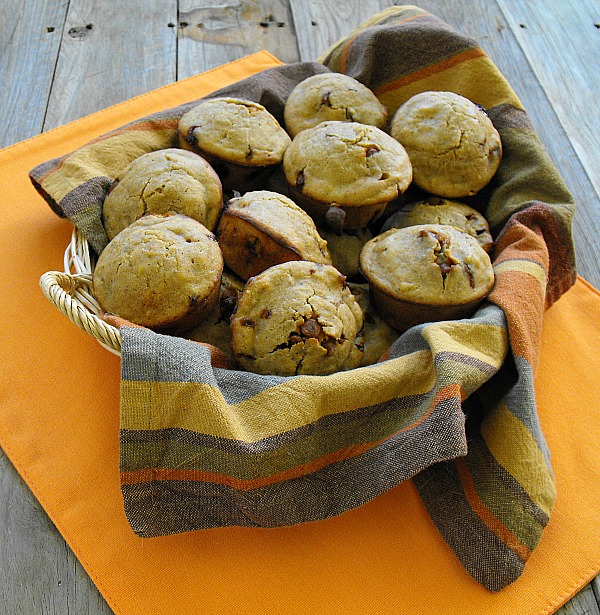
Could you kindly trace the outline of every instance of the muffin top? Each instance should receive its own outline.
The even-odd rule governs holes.
[[[494,245],[487,220],[481,213],[466,204],[438,197],[430,197],[424,200],[406,204],[383,224],[380,232],[384,232],[392,228],[401,228],[423,224],[440,224],[453,226],[465,232],[474,237],[485,251],[489,253]]]
[[[415,303],[438,306],[466,304],[480,299],[489,293],[494,283],[494,275],[489,256],[474,238],[452,226],[429,224],[389,230],[369,241],[362,250],[360,258],[361,269],[370,284],[393,298]]]
[[[293,137],[301,131],[315,126],[324,121],[351,121],[383,128],[387,118],[387,109],[380,102],[372,91],[361,83],[350,76],[339,73],[321,73],[310,77],[302,81],[293,89],[286,102],[284,110],[284,120],[287,131]]]
[[[331,266],[305,261],[291,261],[271,267],[248,281],[239,299],[236,310],[231,319],[232,345],[235,356],[243,368],[257,373],[283,375],[313,374],[318,375],[332,373],[348,366],[346,362],[352,356],[352,368],[360,362],[355,341],[363,325],[362,311],[346,284],[344,276]]]
[[[290,143],[290,137],[270,112],[261,104],[251,101],[233,98],[213,98],[202,102],[183,115],[179,122],[179,133],[182,144],[195,151],[204,152],[226,161],[245,166],[267,166],[279,164],[287,147]]]
[[[151,328],[169,329],[178,328],[181,323],[192,326],[195,322],[188,322],[196,314],[200,315],[210,310],[218,299],[223,262],[221,252],[214,235],[196,220],[179,214],[160,216],[149,214],[137,220],[122,231],[108,244],[99,257],[93,275],[94,294],[104,310],[118,315],[132,322]]]
[[[221,211],[223,198],[221,182],[212,167],[200,156],[191,152],[174,148],[170,148],[147,153],[133,160],[118,176],[104,202],[103,209],[103,221],[109,239],[113,238],[121,231],[143,215],[148,213],[157,214],[178,213],[186,215],[198,221],[210,230],[214,229]]]
[[[231,199],[222,217],[218,232],[227,265],[244,278],[256,275],[261,270],[284,260],[305,260],[327,264],[331,264],[331,258],[326,241],[320,236],[312,219],[307,213],[286,196],[275,192],[263,190],[248,192],[240,197]],[[229,262],[229,256],[244,259],[243,263]],[[263,263],[262,269],[245,275],[260,263]],[[280,256],[281,260],[271,260]],[[244,221],[246,225],[236,223]]]
[[[378,128],[354,122],[328,121],[299,133],[285,152],[283,164],[287,182],[308,197],[321,202],[347,206],[371,205],[389,202],[407,189],[412,179],[411,163],[405,150],[397,141]]]
[[[427,91],[415,95],[399,107],[391,122],[390,134],[406,148],[413,166],[414,180],[419,187],[438,196],[456,198],[475,194],[489,182],[498,169],[502,155],[502,146],[500,137],[484,109],[466,98],[451,92]]]

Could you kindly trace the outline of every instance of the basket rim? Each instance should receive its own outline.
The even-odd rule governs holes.
[[[45,296],[52,303],[78,327],[95,338],[104,348],[120,357],[121,351],[121,335],[119,329],[105,321],[102,316],[103,310],[93,294],[92,278],[95,262],[95,258],[90,250],[89,244],[82,231],[75,226],[72,233],[70,242],[65,250],[63,263],[64,271],[50,271],[43,274],[40,279],[40,286]]]

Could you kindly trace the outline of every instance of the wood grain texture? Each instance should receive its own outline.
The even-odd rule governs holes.
[[[33,3],[20,0],[3,0],[0,4],[0,85],[0,110],[2,110],[2,130],[0,134],[0,148],[38,134],[42,131],[47,101],[51,88],[54,71],[58,56],[62,32],[68,6],[68,2],[40,1]]]
[[[283,0],[179,0],[178,80],[264,49],[268,50],[285,63],[299,61],[298,48],[292,16],[288,3]]]
[[[59,615],[74,614],[106,615],[113,613],[69,547],[2,451],[0,449],[0,518],[2,522],[0,533],[0,613],[8,615],[27,615],[53,613]]]
[[[289,0],[296,27],[301,61],[316,61],[334,43],[342,37],[346,35],[368,18],[387,7],[392,6],[394,2],[383,0],[350,0],[327,2],[322,2],[318,0]]]
[[[176,73],[176,28],[168,25],[176,23],[177,7],[176,0],[128,0],[125,4],[108,0],[71,0],[63,32],[60,53],[43,130],[51,128],[174,81]]]
[[[1,0],[0,17],[0,116],[5,120],[0,145],[8,144],[143,92],[264,48],[284,61],[312,60],[374,13],[393,4],[392,0],[245,0],[130,0],[121,3],[108,0]],[[535,0],[526,3],[519,0],[498,0],[466,3],[462,0],[422,0],[416,4],[477,39],[502,71],[524,103],[541,138],[574,195],[579,208],[574,227],[580,273],[600,288],[600,205],[597,180],[599,155],[591,153],[599,136],[586,134],[597,129],[598,60],[600,29],[584,29],[600,21],[598,2],[591,0]],[[0,455],[0,613],[102,614],[111,611],[60,534],[3,453]],[[599,615],[600,577],[596,579],[557,612],[561,615]]]

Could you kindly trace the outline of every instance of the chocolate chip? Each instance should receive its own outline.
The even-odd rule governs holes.
[[[252,319],[245,317],[240,320],[241,325],[243,326],[254,327],[255,325],[254,321]]]
[[[316,338],[320,335],[322,331],[322,327],[316,319],[310,318],[302,324],[300,328],[301,332],[305,337],[310,338]]]
[[[264,308],[260,314],[260,318],[264,319],[268,319],[271,317],[272,313],[268,308]]]
[[[185,137],[185,141],[193,147],[197,146],[198,142],[197,138],[195,134],[195,130],[199,127],[197,126],[190,126],[186,136]]]
[[[323,340],[321,344],[326,350],[326,357],[330,357],[334,354],[335,348],[336,343],[334,339],[330,338]]]
[[[304,172],[305,171],[301,170],[298,175],[296,179],[295,185],[298,189],[302,190],[304,186],[305,182]]]
[[[331,101],[330,100],[330,96],[331,92],[326,92],[322,97],[320,103],[323,106],[332,107]]]
[[[370,146],[366,148],[365,153],[366,157],[369,157],[374,154],[380,151],[379,147],[375,145],[370,145]]]

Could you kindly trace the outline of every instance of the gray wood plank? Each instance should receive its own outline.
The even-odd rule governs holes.
[[[0,535],[0,612],[12,615],[30,615],[36,613],[108,615],[112,612],[71,550],[0,448],[0,517],[2,524]]]
[[[519,0],[498,0],[506,21],[516,37],[540,83],[553,105],[559,119],[589,175],[596,192],[600,194],[600,136],[598,128],[598,97],[600,93],[600,32],[597,25],[600,21],[600,3],[596,0],[563,0],[559,2],[523,2]]]
[[[592,585],[588,584],[577,594],[562,607],[556,611],[556,615],[600,615],[600,608],[593,591]]]
[[[298,46],[291,12],[287,0],[251,0],[244,2],[237,0],[179,0],[178,80],[264,49],[269,51],[279,59],[287,63],[299,61]]]
[[[61,40],[61,34],[67,11],[68,2],[45,1],[27,2],[20,0],[4,0],[0,5],[0,87],[0,110],[2,110],[2,130],[0,134],[0,148],[38,134],[42,131],[47,99],[49,94]]]
[[[322,2],[318,0],[290,0],[291,7],[297,32],[301,61],[315,61],[333,44],[342,37],[348,34],[364,21],[383,9],[393,5],[393,1],[381,0],[348,0],[341,2]]]
[[[177,7],[176,0],[129,0],[126,4],[109,0],[71,0],[62,37],[61,49],[48,106],[44,130],[60,125],[98,110],[174,81],[176,77],[176,25]]]

